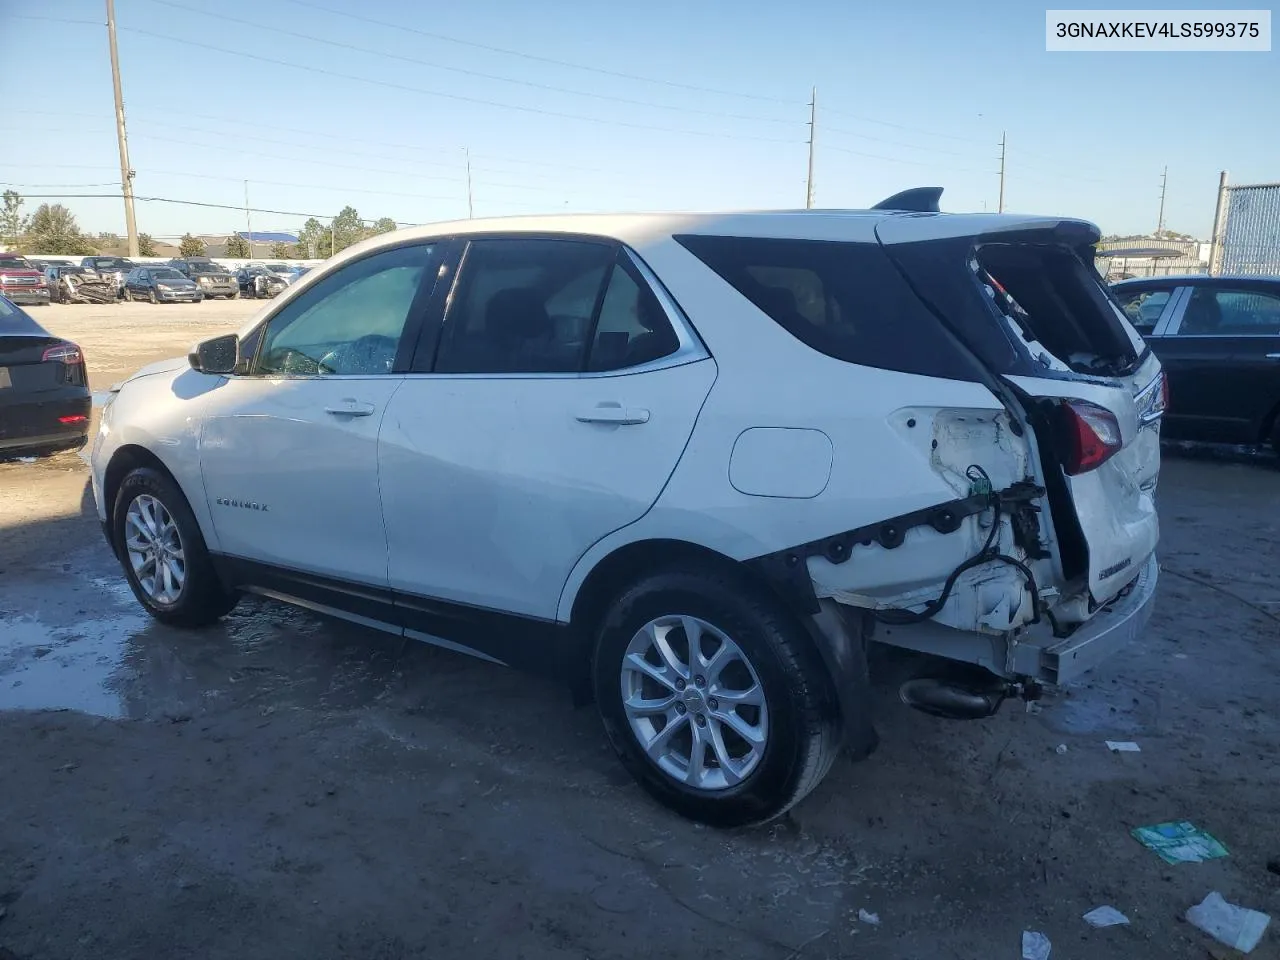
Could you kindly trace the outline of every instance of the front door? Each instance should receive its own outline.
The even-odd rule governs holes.
[[[561,591],[575,562],[594,542],[643,516],[659,495],[680,457],[715,376],[714,363],[672,310],[664,307],[626,251],[605,242],[541,239],[483,239],[470,242],[452,291],[434,362],[409,375],[390,403],[379,445],[388,533],[391,586],[409,629],[462,642],[509,663],[531,652],[507,649],[509,630],[482,631],[472,642],[459,640],[459,609],[480,608],[554,621]]]
[[[245,344],[254,351],[245,375],[230,376],[212,395],[201,439],[201,468],[220,553],[276,568],[386,588],[387,548],[378,480],[377,442],[387,405],[402,382],[396,363],[403,344],[414,338],[434,279],[435,251],[429,243],[385,250],[343,265],[283,304]]]

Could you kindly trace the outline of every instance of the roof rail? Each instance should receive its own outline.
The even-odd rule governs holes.
[[[918,187],[902,191],[874,205],[871,209],[880,210],[894,210],[931,213],[940,213],[939,200],[944,188],[940,187]]]

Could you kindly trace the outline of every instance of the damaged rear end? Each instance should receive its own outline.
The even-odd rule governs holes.
[[[954,499],[802,546],[816,597],[866,611],[876,640],[980,666],[1001,681],[966,698],[951,684],[904,689],[904,698],[934,712],[968,716],[992,711],[1010,691],[1034,696],[1041,685],[1065,683],[1130,641],[1145,625],[1155,587],[1158,523],[1154,500],[1159,471],[1159,427],[1167,396],[1160,365],[1125,318],[1092,267],[1097,231],[1090,223],[1066,220],[897,215],[880,221],[876,234],[894,267],[957,345],[980,365],[1001,409],[907,408],[894,413],[891,425],[955,494]]]

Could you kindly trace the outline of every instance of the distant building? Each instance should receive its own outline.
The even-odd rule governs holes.
[[[1179,240],[1142,236],[1099,241],[1096,247],[1099,270],[1110,279],[1208,273],[1208,243],[1192,239]]]

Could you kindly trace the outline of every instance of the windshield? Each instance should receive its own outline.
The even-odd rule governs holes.
[[[92,261],[92,266],[99,270],[113,270],[130,269],[135,266],[132,262],[126,259],[106,257],[107,258],[98,258]]]
[[[170,268],[153,268],[150,273],[154,279],[161,280],[180,280],[185,279],[181,273],[174,269]]]
[[[219,268],[212,264],[208,263],[193,263],[188,265],[188,269],[193,273],[210,274],[223,272]]]
[[[283,264],[268,264],[266,269],[278,273],[283,273],[288,272],[291,268]]]
[[[0,257],[0,268],[9,269],[31,269],[31,265],[25,259],[18,257]]]

